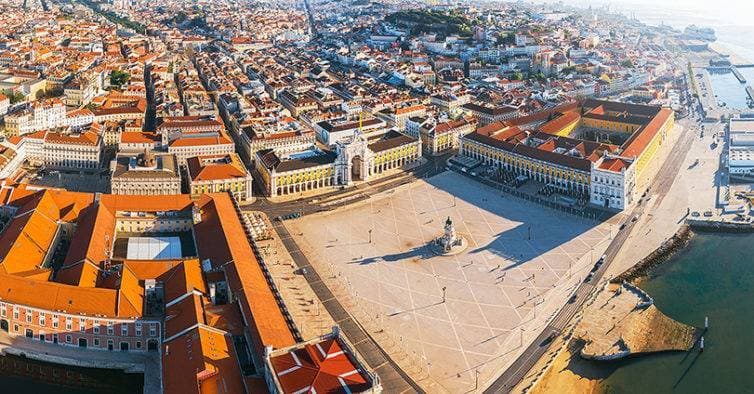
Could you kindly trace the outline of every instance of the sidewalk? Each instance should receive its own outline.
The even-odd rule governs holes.
[[[320,300],[313,291],[302,274],[298,272],[298,268],[279,237],[274,236],[270,239],[254,241],[255,248],[264,261],[277,288],[285,302],[288,310],[303,339],[307,340],[328,334],[336,324]],[[273,230],[273,226],[264,212],[255,211],[248,214],[261,214],[268,229]]]

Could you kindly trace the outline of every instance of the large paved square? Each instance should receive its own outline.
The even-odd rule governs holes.
[[[513,360],[526,342],[533,339],[543,325],[564,302],[608,244],[611,230],[609,223],[598,224],[516,199],[455,173],[447,172],[374,197],[363,203],[326,213],[306,217],[286,224],[317,270],[339,282],[358,300],[358,307],[374,318],[364,324],[370,330],[384,329],[403,345],[439,384],[452,393],[474,389],[477,370],[480,384],[492,378]],[[468,250],[453,256],[436,256],[426,245],[441,234],[446,217],[453,220],[458,233],[469,240]]]

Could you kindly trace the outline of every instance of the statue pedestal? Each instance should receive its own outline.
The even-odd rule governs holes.
[[[450,245],[446,245],[441,243],[442,237],[437,239],[436,239],[430,243],[430,249],[437,255],[442,255],[449,256],[458,254],[462,252],[467,249],[468,245],[468,241],[463,237],[459,237],[455,243]]]
[[[468,246],[468,241],[463,237],[456,234],[454,227],[450,218],[448,217],[445,224],[444,231],[444,235],[436,239],[430,243],[430,247],[435,254],[440,255],[452,255],[457,254],[465,250]]]

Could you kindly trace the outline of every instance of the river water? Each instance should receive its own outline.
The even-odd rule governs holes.
[[[645,356],[619,362],[605,368],[615,369],[602,384],[603,391],[611,393],[752,393],[754,389],[754,235],[701,233],[694,236],[687,247],[663,264],[650,271],[647,279],[639,285],[654,298],[657,307],[673,319],[702,328],[705,316],[709,317],[709,329],[704,335],[706,348],[701,353],[696,349],[690,352],[673,353]]]
[[[729,71],[719,72],[721,71],[710,71],[710,80],[712,84],[714,93],[718,102],[728,108],[747,111],[750,109],[749,105],[748,96],[745,89],[746,86],[754,84],[754,68],[747,67],[743,68],[739,68],[739,72],[743,75],[747,82],[742,84],[735,75]]]
[[[0,393],[27,394],[94,394],[98,393],[119,394],[139,394],[143,392],[143,374],[138,373],[128,374],[118,370],[99,369],[74,367],[37,361],[10,355],[0,357]]]
[[[664,24],[680,30],[691,24],[715,29],[718,43],[733,51],[743,59],[754,62],[754,24],[751,15],[754,10],[754,5],[745,0],[718,0],[713,3],[701,0],[696,2],[665,0],[661,1],[643,0],[619,0],[610,3],[611,11],[620,13],[628,17],[633,17],[650,25],[657,25]],[[598,2],[594,6],[604,6],[604,2]]]

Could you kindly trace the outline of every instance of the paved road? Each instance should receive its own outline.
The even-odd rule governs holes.
[[[281,240],[293,259],[298,268],[305,272],[304,276],[314,292],[339,326],[344,334],[362,356],[371,369],[379,376],[383,389],[387,393],[425,393],[422,389],[403,371],[361,326],[348,314],[346,310],[322,280],[281,221],[273,220],[273,225]]]
[[[548,326],[543,331],[511,365],[508,369],[487,388],[484,393],[495,393],[508,392],[514,388],[526,375],[547,350],[554,337],[560,334],[573,317],[581,308],[586,300],[595,288],[595,284],[599,283],[605,272],[629,237],[638,220],[634,221],[630,218],[642,216],[647,203],[636,206],[632,210],[625,228],[619,231],[607,249],[605,255],[605,262],[597,269],[592,278],[580,285],[575,294],[564,306]],[[664,198],[670,189],[693,139],[695,130],[686,129],[674,146],[667,159],[659,171],[658,176],[652,184],[659,198]]]

